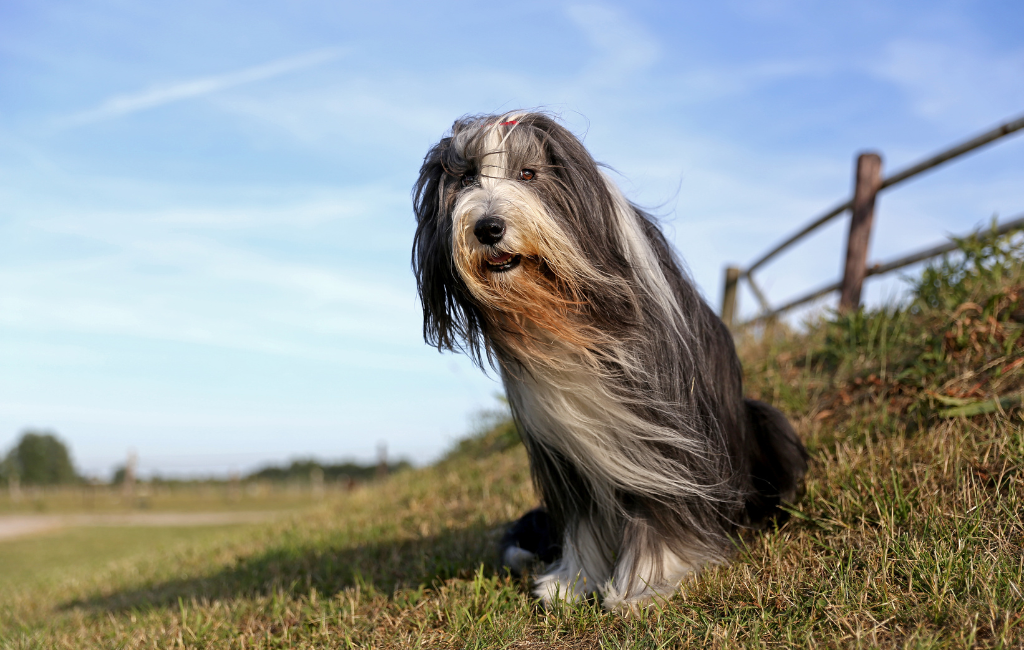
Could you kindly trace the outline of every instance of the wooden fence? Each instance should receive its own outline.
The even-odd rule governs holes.
[[[867,254],[875,208],[875,199],[879,193],[913,177],[1024,128],[1024,116],[1019,116],[981,135],[956,145],[882,179],[882,160],[880,154],[869,152],[858,155],[855,172],[853,196],[815,219],[750,264],[745,270],[732,266],[726,268],[721,317],[728,326],[733,327],[737,312],[737,292],[740,280],[745,280],[760,306],[760,314],[740,326],[774,317],[790,309],[835,291],[840,291],[839,310],[844,311],[859,307],[863,282],[867,277],[880,275],[955,249],[955,244],[947,244],[915,252],[895,260],[867,266]],[[843,279],[819,288],[777,307],[773,308],[753,278],[753,272],[792,245],[818,228],[848,211],[851,213]],[[1001,234],[1024,226],[1024,214],[1010,221],[997,225],[995,232]]]

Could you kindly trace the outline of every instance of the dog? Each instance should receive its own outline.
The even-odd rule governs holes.
[[[516,571],[538,558],[549,563],[534,579],[534,593],[546,604],[598,597],[606,609],[624,613],[668,597],[705,566],[728,562],[738,531],[761,527],[798,496],[807,467],[807,452],[785,417],[772,406],[742,397],[742,371],[730,332],[702,298],[651,216],[629,201],[580,141],[551,114],[518,110],[505,114],[462,117],[426,155],[412,193],[416,220],[412,264],[423,309],[425,341],[441,350],[460,351],[500,373],[511,409],[530,460],[531,474],[544,506],[517,522],[502,541],[504,562]]]

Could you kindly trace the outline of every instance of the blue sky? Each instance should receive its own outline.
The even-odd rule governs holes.
[[[1019,2],[636,2],[627,4],[517,3],[180,2],[171,4],[88,0],[41,2],[0,3],[0,451],[29,426],[53,429],[69,442],[80,468],[103,476],[133,448],[145,470],[172,473],[224,472],[297,456],[372,458],[379,442],[417,462],[429,461],[468,427],[473,412],[492,405],[500,386],[461,358],[425,347],[408,255],[413,229],[409,192],[424,153],[460,115],[532,106],[554,111],[617,173],[629,197],[658,213],[705,295],[717,306],[723,264],[749,261],[784,234],[848,196],[856,151],[880,150],[890,171],[1024,111],[1024,6]],[[882,196],[870,257],[885,260],[969,229],[997,214],[1007,218],[1024,211],[1024,138],[1020,136]],[[837,222],[759,274],[772,299],[779,301],[838,277],[845,223]],[[875,302],[898,294],[898,282],[869,284],[867,298]]]

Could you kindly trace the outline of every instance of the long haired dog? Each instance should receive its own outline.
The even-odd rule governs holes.
[[[573,601],[599,591],[605,607],[622,611],[673,593],[682,581],[708,564],[726,562],[734,546],[729,537],[742,528],[754,528],[776,512],[778,503],[795,500],[806,469],[806,451],[783,415],[766,404],[742,398],[741,369],[730,333],[699,295],[651,217],[628,201],[573,134],[544,113],[513,113],[462,118],[426,156],[413,192],[417,223],[412,259],[424,312],[424,338],[439,349],[461,350],[499,370],[530,459],[532,475],[546,511],[533,511],[517,524],[506,541],[505,560],[511,563],[536,554],[555,560],[536,579],[535,593],[547,604],[556,599]]]

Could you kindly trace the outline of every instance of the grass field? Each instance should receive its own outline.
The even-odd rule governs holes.
[[[63,587],[68,576],[89,577],[113,563],[131,563],[153,554],[162,555],[175,548],[225,537],[233,533],[245,534],[247,527],[239,526],[131,527],[81,527],[62,529],[7,541],[0,543],[0,591],[14,591],[29,584],[42,586],[49,585]]]
[[[739,537],[733,563],[706,571],[671,599],[628,619],[605,613],[596,602],[544,610],[528,595],[528,585],[501,573],[493,553],[504,524],[536,504],[524,452],[509,423],[494,423],[433,467],[402,472],[383,482],[330,498],[280,523],[188,533],[143,533],[122,552],[89,551],[85,539],[56,539],[0,543],[0,558],[14,550],[21,577],[0,589],[0,643],[4,647],[428,648],[915,647],[1024,647],[1024,419],[1019,403],[1024,387],[1024,297],[1019,240],[1006,238],[998,250],[965,241],[965,258],[924,273],[911,305],[821,320],[799,335],[778,327],[740,340],[749,392],[787,411],[813,456],[805,494],[786,523],[765,533]],[[48,569],[47,543],[64,549],[67,573]],[[86,562],[67,552],[77,546]]]
[[[98,485],[90,486],[51,487],[43,489],[23,488],[16,499],[6,491],[0,492],[0,515],[95,513],[122,513],[143,511],[160,512],[202,512],[286,510],[305,507],[316,503],[321,499],[306,485],[290,485],[259,482],[237,485],[227,482],[196,482],[172,486],[154,486],[143,483],[138,485],[132,495],[126,496],[119,486]],[[342,486],[331,485],[325,492],[334,493],[344,491]]]

